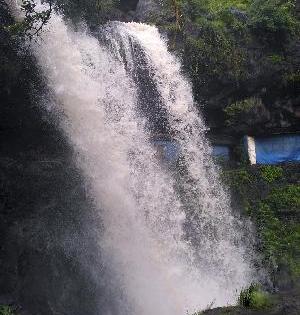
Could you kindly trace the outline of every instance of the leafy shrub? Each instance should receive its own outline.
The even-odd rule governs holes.
[[[270,194],[267,199],[268,204],[276,211],[300,211],[300,185],[288,185],[282,188],[274,189]]]
[[[256,284],[251,284],[249,287],[241,291],[238,298],[238,303],[239,305],[247,308],[260,309],[264,309],[268,308],[272,304],[270,298],[269,294],[261,290],[260,286]]]
[[[229,126],[239,123],[244,117],[245,119],[244,114],[247,114],[252,110],[262,106],[262,100],[259,98],[255,97],[251,97],[240,101],[238,101],[227,106],[224,110],[227,116],[226,124]]]
[[[275,54],[268,56],[268,58],[273,64],[277,64],[281,63],[284,59],[281,55]]]
[[[223,33],[219,31],[217,26],[209,24],[204,20],[203,21],[201,32],[201,37],[197,38],[190,36],[185,40],[185,46],[186,64],[188,65],[190,74],[198,80],[199,80],[199,74],[201,74],[203,78],[206,74],[211,77],[216,77],[231,68],[227,65],[231,64],[229,57],[232,49],[232,45],[229,38]],[[221,48],[216,52],[215,47]]]
[[[22,0],[21,5],[21,9],[24,14],[24,18],[22,21],[18,21],[11,25],[7,27],[12,35],[22,36],[26,36],[30,39],[34,38],[34,36],[39,35],[43,28],[49,21],[52,13],[52,4],[53,3],[49,2],[49,8],[42,11],[36,10],[36,4],[34,0]]]
[[[256,215],[256,220],[258,228],[258,232],[262,243],[262,247],[266,262],[272,269],[276,269],[279,264],[284,265],[288,267],[292,275],[296,276],[296,277],[300,275],[300,224],[285,222],[279,219],[274,211],[266,201],[260,203]]]
[[[251,5],[249,10],[250,16],[249,26],[257,36],[263,40],[273,44],[279,44],[283,43],[288,39],[295,35],[298,31],[299,27],[299,23],[297,19],[294,15],[295,0],[267,0],[263,1],[259,0],[254,0]]]
[[[248,9],[249,5],[249,0],[222,0],[224,1],[216,0],[211,0],[207,1],[199,0],[188,0],[188,5],[191,11],[191,14],[195,14],[193,15],[196,16],[206,13],[212,15],[216,15],[225,10],[227,10],[231,8],[234,8],[245,11]]]
[[[277,166],[270,165],[266,165],[261,167],[261,175],[264,180],[268,183],[272,183],[283,176],[283,170],[281,167]]]
[[[14,313],[11,307],[6,305],[0,305],[0,315],[14,315]]]
[[[270,265],[276,265],[271,267],[276,267],[277,263],[276,258],[281,250],[281,244],[283,237],[282,233],[284,229],[281,221],[275,215],[273,211],[267,203],[261,202],[258,207],[258,210],[256,214],[256,219],[258,227],[258,231],[262,242],[262,246],[264,251],[265,256]]]
[[[237,190],[237,192],[243,194],[244,191],[241,189],[246,188],[253,183],[253,179],[250,173],[245,169],[237,169],[235,170],[223,170],[222,176],[225,181],[226,181],[226,184],[230,184],[231,187]]]
[[[300,88],[300,70],[298,70],[294,69],[297,71],[293,71],[285,73],[282,78],[283,84],[286,88],[290,89],[290,93],[293,93],[293,91],[297,94]]]
[[[284,80],[289,83],[300,83],[300,70],[293,72],[285,75]]]
[[[293,215],[298,215],[300,208],[300,185],[294,184],[288,184],[290,179],[285,172],[285,167],[271,166],[264,166],[259,168],[242,168],[231,170],[223,170],[223,178],[226,184],[230,185],[232,193],[238,201],[239,207],[243,207],[244,211],[248,214],[256,225],[257,229],[258,237],[260,241],[259,248],[263,255],[263,262],[266,268],[275,273],[279,266],[285,268],[293,280],[300,276],[300,223],[294,220],[288,220],[291,216],[283,216],[282,212],[289,211],[293,211]]]

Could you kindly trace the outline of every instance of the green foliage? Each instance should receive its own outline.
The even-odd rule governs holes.
[[[98,25],[107,21],[107,20],[115,17],[117,19],[119,13],[120,4],[120,0],[80,0],[76,1],[68,0],[49,0],[47,1],[49,8],[41,11],[37,10],[36,0],[22,0],[21,9],[24,13],[25,16],[23,20],[15,23],[7,28],[12,35],[22,36],[26,36],[31,39],[40,34],[40,33],[49,20],[54,7],[68,17],[72,19],[74,23],[85,21],[90,25]]]
[[[196,25],[201,28],[206,27],[216,28],[221,33],[232,40],[235,39],[231,35],[238,35],[243,37],[247,36],[246,12],[244,10],[247,6],[247,0],[228,0],[220,1],[216,0],[212,1],[204,0],[187,0],[185,5],[182,6],[183,18],[185,20],[190,20]],[[219,53],[218,45],[214,53]],[[234,41],[231,46],[235,46]],[[239,12],[238,15],[234,13]]]
[[[299,85],[300,81],[300,70],[293,72],[285,75],[284,80],[289,83],[298,83]]]
[[[238,169],[228,170],[223,170],[222,174],[222,178],[225,183],[231,187],[232,193],[233,195],[237,197],[241,206],[247,214],[250,214],[251,210],[250,200],[247,198],[251,191],[251,187],[255,186],[254,178],[246,169],[242,168]]]
[[[285,172],[285,167],[273,166],[263,166],[258,168],[243,168],[223,171],[223,176],[232,189],[232,192],[239,204],[251,218],[256,225],[257,229],[258,237],[260,241],[260,249],[263,255],[263,260],[266,268],[275,271],[280,266],[285,266],[293,278],[300,277],[300,224],[295,217],[298,217],[300,208],[300,186],[296,184],[289,184],[290,179]]]
[[[26,36],[30,39],[34,38],[37,35],[41,32],[43,28],[48,22],[51,16],[52,10],[52,3],[53,2],[49,1],[49,8],[45,10],[41,11],[36,11],[36,4],[34,0],[22,0],[21,9],[24,13],[24,19],[11,25],[7,28],[9,32],[13,35],[22,36]]]
[[[251,184],[252,180],[252,177],[246,169],[239,169],[235,170],[232,170],[228,171],[225,173],[228,178],[229,176],[232,185],[237,188],[243,186],[250,184]]]
[[[235,8],[245,11],[247,10],[251,1],[247,0],[226,0],[222,1],[218,0],[209,0],[211,1],[207,1],[208,7],[211,13],[212,12],[219,12],[225,10],[223,9]]]
[[[300,212],[300,185],[288,185],[286,186],[281,188],[273,189],[269,195],[267,199],[268,204],[272,207],[273,210],[277,211],[296,212]],[[282,176],[282,174],[279,175]]]
[[[270,165],[266,165],[261,167],[261,175],[264,180],[268,183],[272,183],[276,180],[281,178],[283,175],[283,170],[281,167],[277,166]]]
[[[259,0],[254,0],[251,5],[249,10],[250,16],[249,26],[258,37],[263,40],[273,44],[281,44],[291,37],[297,34],[299,27],[299,22],[294,14],[295,10],[294,10],[296,2],[295,0],[267,0],[263,1]]]
[[[242,120],[244,115],[247,114],[254,109],[255,109],[262,106],[262,100],[259,98],[255,97],[251,97],[234,103],[227,106],[224,110],[227,116],[226,124],[229,126],[237,124]]]
[[[6,305],[0,305],[0,315],[14,315],[14,313],[11,307]]]
[[[200,17],[196,19],[199,29],[199,36],[187,36],[185,39],[185,63],[189,73],[196,83],[200,83],[199,82],[207,84],[211,82],[214,84],[222,79],[222,77],[226,77],[235,82],[243,75],[244,64],[246,60],[243,49],[236,46],[231,35],[223,30],[221,26],[214,22],[209,21],[204,18]]]
[[[278,218],[275,212],[268,203],[263,201],[258,205],[258,210],[255,214],[255,218],[258,226],[258,230],[262,243],[262,247],[266,262],[271,268],[275,268],[279,265],[282,264],[288,267],[291,273],[295,276],[300,276],[300,224],[294,223],[286,222]]]
[[[251,284],[249,287],[241,291],[238,298],[238,304],[241,306],[248,308],[257,309],[261,309],[259,310],[265,309],[271,306],[272,304],[269,294],[263,291],[262,290],[259,285],[255,284]]]
[[[282,75],[282,84],[284,87],[289,89],[290,93],[294,93],[292,91],[296,92],[297,94],[300,88],[300,70],[296,69],[292,69],[292,71],[288,71]]]
[[[283,62],[284,58],[280,55],[276,54],[271,54],[273,55],[268,56],[268,59],[274,64],[278,64],[282,62]]]
[[[258,208],[255,214],[255,218],[258,226],[258,229],[262,243],[263,250],[268,264],[273,268],[278,264],[277,257],[282,248],[281,244],[282,238],[281,240],[282,235],[281,234],[283,226],[279,219],[272,210],[268,204],[261,202],[258,206]]]
[[[263,1],[259,0],[222,0],[188,0],[186,1],[188,9],[187,11],[194,22],[200,16],[204,17],[211,21],[218,21],[219,24],[228,27],[234,27],[236,23],[241,23],[250,28],[255,34],[264,39],[281,40],[285,40],[289,37],[297,34],[299,27],[299,22],[295,14],[295,8],[296,0],[267,0]],[[234,10],[239,12],[240,17],[244,15],[242,19],[232,13]]]
[[[229,12],[230,8],[235,8],[240,10],[242,11],[246,11],[249,6],[249,0],[222,0],[224,1],[216,0],[189,0],[188,3],[191,11],[194,18],[202,14],[208,14],[210,18],[220,18],[225,11]]]
[[[266,68],[266,73],[271,76],[273,72],[277,77],[278,81],[282,81],[281,87],[290,83],[292,89],[299,76],[294,77],[296,81],[292,81],[293,77],[287,78],[278,73],[283,67],[291,73],[294,66],[281,49],[289,43],[296,39],[299,32],[299,21],[295,12],[295,0],[222,0],[177,0],[182,16],[183,26],[180,31],[184,39],[184,59],[187,71],[193,81],[196,93],[200,101],[213,91],[222,91],[227,85],[234,86],[239,90],[244,84],[249,84],[248,80],[254,77],[253,66],[263,72]],[[168,25],[168,29],[173,32],[178,31],[174,18],[164,19],[175,26]],[[259,52],[254,55],[252,47],[256,47]],[[170,6],[172,1],[164,1]],[[226,100],[222,99],[220,103],[225,104]],[[230,118],[226,123],[231,124]],[[263,74],[255,74],[256,77]],[[246,119],[243,123],[247,123]]]

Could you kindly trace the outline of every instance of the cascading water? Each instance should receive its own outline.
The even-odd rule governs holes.
[[[251,256],[250,249],[242,244],[241,222],[232,216],[228,198],[218,180],[217,171],[211,160],[211,150],[205,139],[205,127],[194,106],[191,86],[181,73],[179,61],[168,52],[167,45],[155,27],[142,24],[113,22],[99,30],[100,40],[83,30],[76,32],[54,13],[40,40],[32,47],[55,100],[49,108],[58,115],[63,129],[74,148],[77,164],[85,176],[91,190],[90,194],[99,210],[96,220],[101,220],[104,227],[99,233],[99,248],[104,262],[113,273],[112,282],[119,287],[115,300],[119,314],[144,315],[181,315],[194,312],[212,303],[217,306],[235,302],[237,292],[252,281],[252,272],[247,260]],[[158,110],[155,114],[163,113],[167,130],[180,145],[181,165],[177,166],[185,170],[182,176],[176,175],[161,163],[150,140],[155,125],[151,124],[152,109],[143,111],[142,98],[147,80],[152,82]],[[138,71],[142,65],[145,71]]]

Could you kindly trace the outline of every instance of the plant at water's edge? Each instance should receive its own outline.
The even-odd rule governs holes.
[[[261,244],[266,263],[272,269],[276,270],[279,265],[287,266],[289,270],[294,277],[300,277],[300,261],[299,257],[300,249],[300,224],[290,222],[286,222],[278,217],[274,211],[266,201],[262,201],[259,205],[257,210],[255,210],[255,219],[257,223],[259,235],[262,243]]]
[[[228,170],[223,170],[222,177],[226,184],[230,186],[234,201],[240,209],[244,209],[244,213],[250,216],[256,226],[259,240],[259,250],[262,254],[264,265],[274,276],[278,270],[286,269],[292,281],[296,281],[300,276],[300,223],[297,222],[300,212],[300,186],[297,182],[298,175],[293,179],[287,171],[289,167],[283,166],[274,166],[246,167]]]
[[[4,305],[0,305],[0,315],[13,315],[15,314],[10,306]]]
[[[247,288],[242,290],[239,295],[238,299],[238,303],[239,305],[247,308],[260,309],[265,309],[271,306],[272,303],[269,294],[263,291],[258,284],[252,284]]]

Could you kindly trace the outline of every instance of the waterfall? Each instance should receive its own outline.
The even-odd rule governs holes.
[[[120,315],[177,315],[190,314],[211,304],[218,306],[235,303],[237,292],[254,280],[250,263],[251,249],[244,244],[243,223],[231,213],[229,199],[218,178],[218,171],[211,160],[211,149],[205,137],[206,128],[194,103],[191,85],[182,73],[179,60],[168,51],[166,41],[159,33],[156,27],[142,24],[114,22],[100,28],[97,35],[91,34],[83,28],[76,31],[54,12],[39,41],[30,44],[46,80],[51,95],[44,106],[57,115],[62,128],[74,150],[74,157],[88,184],[90,196],[98,210],[94,219],[101,222],[103,230],[99,231],[99,249],[105,265],[111,270],[111,282],[119,288],[114,297]],[[179,174],[170,170],[159,158],[150,138],[160,122],[180,147]],[[151,86],[151,94],[147,89]]]

